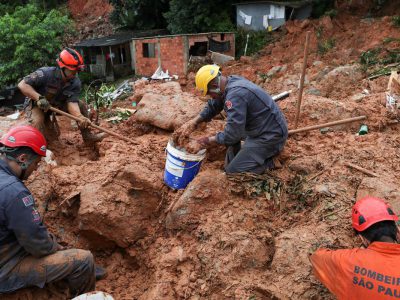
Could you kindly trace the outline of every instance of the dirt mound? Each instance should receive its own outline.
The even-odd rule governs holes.
[[[74,44],[82,40],[95,38],[109,35],[115,32],[109,21],[109,15],[113,8],[109,1],[105,0],[91,0],[87,1],[73,0],[68,0],[68,8],[75,23],[76,32],[77,32],[76,36],[70,38],[70,43]]]

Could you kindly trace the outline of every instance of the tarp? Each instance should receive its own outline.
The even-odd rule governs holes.
[[[208,36],[209,44],[209,50],[215,52],[223,53],[224,52],[230,51],[231,48],[230,41],[217,41],[209,37]]]

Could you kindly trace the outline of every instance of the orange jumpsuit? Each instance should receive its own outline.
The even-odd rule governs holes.
[[[318,249],[310,258],[316,277],[339,299],[360,299],[364,300],[373,299],[400,299],[400,244],[387,243],[383,242],[374,242],[366,249],[345,249],[333,251],[325,249]]]

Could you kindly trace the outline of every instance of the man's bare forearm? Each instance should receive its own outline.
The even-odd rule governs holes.
[[[18,85],[18,87],[22,93],[23,94],[27,97],[35,101],[37,101],[41,95],[30,85],[24,82],[24,80],[21,80]]]

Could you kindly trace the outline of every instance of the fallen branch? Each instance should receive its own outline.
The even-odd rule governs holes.
[[[327,127],[337,125],[358,121],[366,119],[366,116],[361,116],[357,117],[351,118],[331,122],[318,125],[315,125],[301,128],[297,129],[289,130],[289,135],[296,133],[309,131]]]
[[[375,177],[380,177],[377,174],[364,168],[358,166],[348,162],[344,162],[344,165],[351,168],[355,169],[368,175]]]

